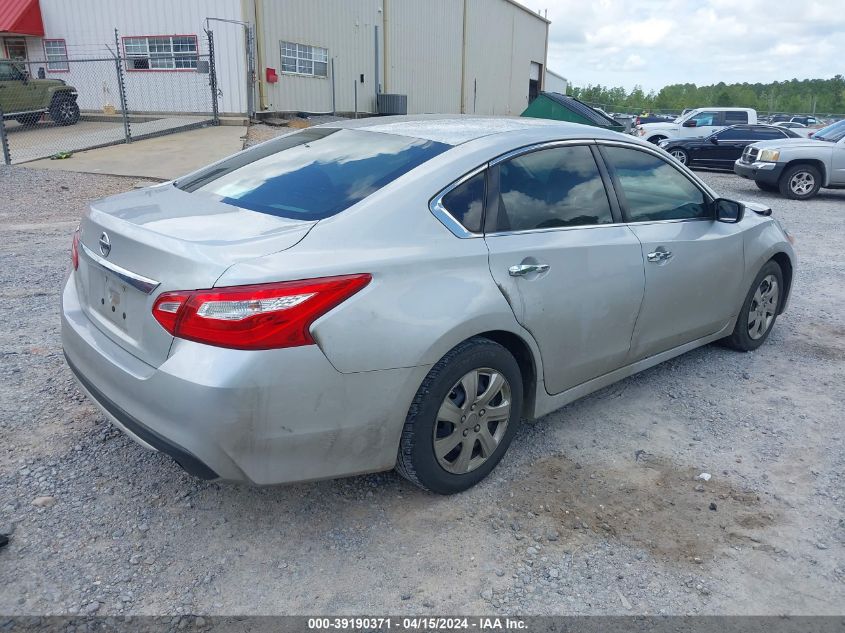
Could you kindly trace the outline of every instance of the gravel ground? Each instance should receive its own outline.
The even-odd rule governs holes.
[[[700,172],[724,196],[769,202],[796,238],[801,263],[790,308],[760,351],[743,355],[717,346],[704,347],[603,390],[523,428],[494,475],[469,492],[448,499],[423,493],[391,473],[301,485],[259,489],[194,480],[163,455],[145,451],[110,425],[78,391],[62,358],[57,307],[73,228],[89,199],[132,188],[133,179],[14,168],[0,171],[2,327],[0,331],[0,533],[11,533],[9,545],[0,549],[0,614],[39,614],[514,613],[525,614],[842,614],[845,603],[845,445],[841,414],[845,405],[845,257],[841,243],[845,221],[845,192],[825,192],[812,202],[796,203],[765,193],[731,174]],[[708,483],[694,479],[701,471],[713,474]],[[253,127],[252,138],[270,132]]]

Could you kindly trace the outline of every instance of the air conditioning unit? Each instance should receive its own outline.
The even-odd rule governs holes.
[[[382,115],[407,115],[407,95],[397,94],[393,94],[379,93],[377,99],[378,113]]]

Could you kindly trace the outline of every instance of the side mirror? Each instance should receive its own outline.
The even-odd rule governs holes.
[[[715,217],[717,221],[727,223],[738,223],[744,218],[745,207],[742,203],[724,198],[718,198],[713,203],[715,210]]]
[[[717,137],[715,136],[713,136],[709,139],[712,144],[717,145],[718,143],[719,142]]]
[[[681,125],[684,127],[697,127],[697,122],[695,119],[691,119],[686,121]]]

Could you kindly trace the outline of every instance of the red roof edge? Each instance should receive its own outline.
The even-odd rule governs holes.
[[[10,33],[20,35],[27,35],[43,37],[45,35],[40,7],[39,0],[0,0],[0,32]]]

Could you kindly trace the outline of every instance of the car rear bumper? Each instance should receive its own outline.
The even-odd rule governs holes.
[[[394,466],[401,430],[411,401],[429,367],[422,367],[344,374],[335,369],[316,345],[277,350],[249,351],[223,349],[176,339],[168,359],[157,368],[146,364],[106,337],[81,310],[72,277],[64,289],[62,300],[62,342],[68,363],[84,391],[121,429],[144,446],[170,455],[188,472],[202,478],[273,484],[335,477],[390,469]]]
[[[754,180],[766,184],[776,186],[783,170],[783,165],[769,162],[765,162],[743,163],[740,158],[734,164],[734,172],[741,177]]]

